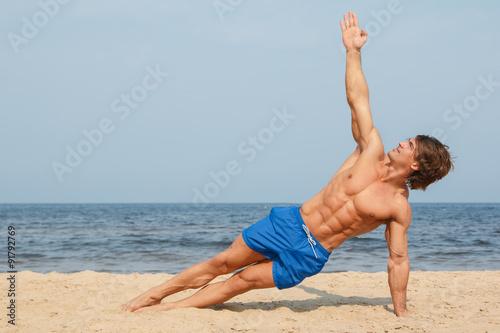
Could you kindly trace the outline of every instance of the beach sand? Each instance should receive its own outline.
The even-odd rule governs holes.
[[[236,297],[224,304],[204,309],[178,309],[170,311],[138,314],[120,311],[121,305],[151,287],[161,283],[173,275],[166,274],[112,274],[87,271],[69,274],[55,273],[42,274],[25,271],[16,274],[16,312],[15,327],[7,323],[7,307],[11,298],[7,296],[9,274],[0,273],[0,306],[0,331],[5,332],[225,332],[451,332],[500,332],[500,271],[425,272],[411,271],[408,289],[408,308],[416,313],[410,318],[397,318],[394,314],[385,272],[373,273],[348,272],[342,273],[323,273],[307,279],[300,285],[290,289],[280,291],[276,289],[255,290]],[[175,300],[193,294],[193,289],[169,297],[164,300]],[[226,276],[215,279],[223,280]]]

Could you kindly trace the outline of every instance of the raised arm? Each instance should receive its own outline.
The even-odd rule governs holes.
[[[352,131],[354,139],[360,147],[361,151],[365,149],[374,131],[373,121],[369,104],[369,90],[361,66],[361,56],[360,52],[361,48],[367,41],[367,34],[365,30],[360,30],[357,18],[355,13],[349,12],[349,17],[344,13],[344,21],[341,21],[342,37],[344,45],[347,51],[346,58],[346,72],[345,79],[347,100],[351,109],[352,123]]]
[[[400,219],[401,221],[393,220],[387,223],[385,235],[387,242],[389,251],[388,268],[388,280],[395,313],[398,316],[406,316],[412,313],[406,309],[406,294],[410,268],[409,260],[407,250],[407,238],[406,234],[411,218],[411,212],[405,214],[406,216]]]

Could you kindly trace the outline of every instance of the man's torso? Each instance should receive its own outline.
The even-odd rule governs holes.
[[[310,231],[323,246],[329,251],[336,248],[349,238],[367,233],[394,218],[398,211],[410,206],[407,201],[408,189],[401,189],[380,180],[387,168],[388,158],[375,164],[355,165],[359,156],[355,159],[351,155],[352,163],[346,160],[347,165],[343,165],[324,188],[315,196],[302,205],[301,214]]]

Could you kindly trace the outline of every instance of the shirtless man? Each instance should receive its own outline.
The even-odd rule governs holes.
[[[170,310],[175,308],[194,307],[200,308],[225,302],[235,296],[253,289],[276,287],[280,289],[293,287],[309,276],[319,273],[328,259],[330,252],[352,237],[367,233],[385,223],[386,229],[385,235],[389,249],[388,270],[388,280],[395,313],[399,317],[410,314],[406,307],[406,290],[410,269],[407,251],[407,232],[411,219],[411,209],[408,201],[409,189],[424,189],[430,184],[444,177],[453,166],[447,148],[436,139],[428,136],[419,136],[412,138],[385,154],[381,138],[373,123],[369,105],[368,88],[362,71],[360,50],[367,40],[367,33],[359,28],[356,14],[349,12],[341,23],[343,43],[346,48],[346,92],[352,118],[352,134],[358,146],[323,189],[300,207],[277,207],[272,209],[270,215],[243,231],[227,250],[208,260],[190,267],[166,282],[149,290],[123,306],[123,310],[135,312]],[[190,297],[174,302],[161,303],[162,299],[179,291],[204,287]],[[207,284],[216,277],[244,268],[223,282]]]

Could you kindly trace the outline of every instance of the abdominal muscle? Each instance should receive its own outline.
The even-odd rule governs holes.
[[[384,220],[363,216],[358,212],[354,204],[356,199],[363,191],[355,195],[346,195],[344,190],[342,190],[342,179],[344,175],[340,174],[335,177],[315,196],[303,204],[300,211],[303,219],[310,231],[326,250],[331,251],[338,247],[346,240],[352,237],[367,233],[375,229],[382,224]]]

